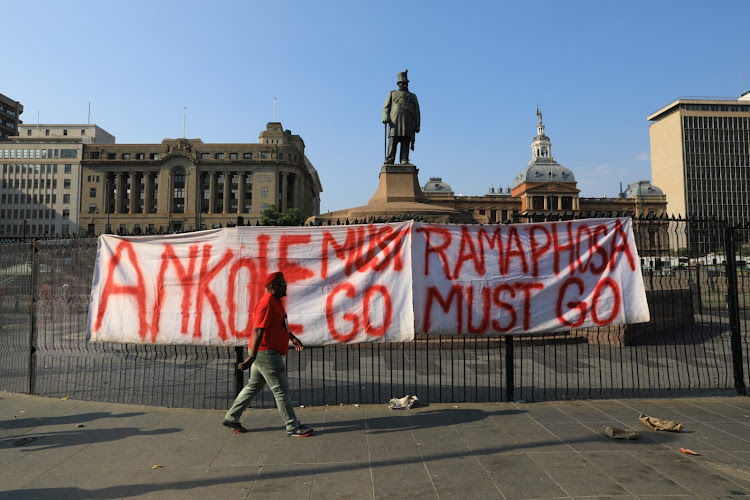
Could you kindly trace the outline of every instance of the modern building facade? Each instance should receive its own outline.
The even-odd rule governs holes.
[[[273,205],[282,212],[295,207],[305,215],[318,215],[322,188],[317,172],[305,155],[305,145],[301,137],[283,129],[281,123],[271,121],[260,135],[258,143],[214,144],[203,143],[200,139],[165,139],[159,144],[112,144],[87,146],[84,151],[82,175],[81,225],[88,234],[99,234],[104,232],[147,233],[162,231],[181,231],[257,223],[263,211]]]
[[[10,138],[19,135],[19,126],[22,122],[20,116],[23,112],[23,106],[19,103],[0,93],[0,141],[8,140]]]
[[[115,137],[96,125],[60,124],[39,124],[34,126],[20,125],[20,135],[0,144],[0,162],[2,166],[2,180],[0,186],[0,236],[13,238],[26,237],[67,236],[82,233],[79,223],[81,192],[81,162],[84,145],[92,144],[115,143]]]
[[[718,219],[726,220],[733,224],[750,223],[750,92],[746,92],[739,99],[697,98],[680,98],[648,116],[650,137],[652,181],[662,188],[669,200],[671,213],[687,218]]]

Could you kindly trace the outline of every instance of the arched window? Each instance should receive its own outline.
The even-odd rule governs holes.
[[[545,147],[544,146],[541,150],[541,156],[545,158],[548,156],[548,149]]]
[[[176,168],[173,173],[173,190],[172,213],[185,213],[185,194],[186,176],[184,168]]]

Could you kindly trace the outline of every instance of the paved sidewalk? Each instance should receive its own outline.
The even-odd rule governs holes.
[[[302,408],[297,411],[303,423],[316,429],[316,435],[306,438],[287,438],[276,410],[248,410],[242,422],[251,432],[238,436],[221,425],[222,411],[186,410],[52,399],[0,392],[0,499],[94,499],[143,498],[228,500],[232,499],[517,498],[738,498],[750,495],[750,398],[718,398],[578,401],[538,403],[436,404],[395,412],[382,405]],[[681,420],[685,429],[681,434],[650,431],[637,420],[641,412],[660,418]],[[608,440],[603,431],[608,425],[642,432],[637,441]],[[680,447],[697,451],[701,456],[681,454]]]

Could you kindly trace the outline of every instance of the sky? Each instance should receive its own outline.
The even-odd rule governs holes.
[[[459,195],[484,195],[490,187],[507,188],[530,161],[539,105],[555,159],[574,173],[583,197],[617,196],[621,185],[651,178],[648,115],[682,96],[738,97],[750,87],[750,38],[747,25],[750,1],[733,1],[500,1],[331,1],[327,0],[225,1],[32,1],[3,1],[3,48],[0,70],[0,93],[23,103],[25,124],[88,123],[94,123],[116,136],[116,143],[159,143],[165,138],[183,137],[183,115],[186,136],[210,143],[258,142],[258,136],[274,118],[305,141],[306,153],[322,181],[321,208],[323,212],[364,205],[375,192],[384,156],[384,128],[380,117],[388,91],[396,89],[397,73],[409,69],[409,89],[419,97],[422,125],[409,160],[418,167],[420,184],[439,176]]]

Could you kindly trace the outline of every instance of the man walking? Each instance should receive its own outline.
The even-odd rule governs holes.
[[[264,282],[267,293],[259,300],[254,309],[253,316],[254,330],[249,349],[249,356],[237,366],[241,370],[251,369],[248,383],[242,390],[225,416],[223,425],[230,428],[236,433],[248,432],[240,423],[239,418],[254,396],[260,392],[267,383],[272,391],[279,411],[286,426],[287,435],[291,437],[308,437],[314,430],[301,425],[294,412],[289,395],[289,388],[283,356],[287,354],[289,340],[299,352],[304,347],[301,341],[288,330],[285,312],[281,300],[286,294],[287,284],[281,272],[268,274]]]

